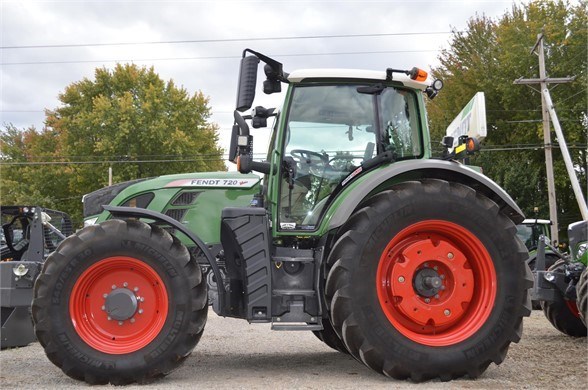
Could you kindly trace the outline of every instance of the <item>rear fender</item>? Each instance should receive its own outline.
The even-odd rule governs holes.
[[[394,184],[403,181],[425,179],[438,179],[456,182],[469,186],[481,193],[498,204],[502,212],[516,224],[521,223],[524,219],[523,213],[513,200],[504,190],[488,177],[456,162],[428,159],[402,162],[391,164],[384,168],[376,170],[350,184],[349,189],[340,193],[341,200],[332,202],[326,214],[322,224],[327,224],[329,230],[335,229],[343,225],[350,217],[354,211],[366,198],[375,193],[381,191]]]

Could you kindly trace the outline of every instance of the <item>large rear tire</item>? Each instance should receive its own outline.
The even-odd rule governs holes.
[[[134,220],[112,220],[86,228],[65,240],[47,260],[42,273],[35,284],[32,310],[36,334],[49,359],[71,377],[91,384],[147,382],[167,374],[180,365],[190,353],[201,337],[207,317],[207,290],[198,265],[181,243],[162,229]]]
[[[577,297],[576,304],[582,321],[586,327],[588,324],[588,267],[582,273],[578,282],[576,286],[576,291]]]
[[[335,332],[329,319],[323,319],[322,320],[323,330],[319,331],[313,331],[313,334],[320,340],[328,346],[333,349],[342,353],[349,354],[349,352],[341,339],[337,333]]]
[[[572,300],[566,299],[561,291],[557,290],[556,298],[553,302],[543,301],[541,303],[545,316],[556,329],[565,334],[574,337],[586,337],[588,332],[587,328],[581,318],[576,301]],[[564,273],[565,260],[558,260],[555,264],[550,267],[549,271]]]
[[[330,304],[333,326],[352,355],[374,370],[392,378],[420,381],[435,378],[449,380],[466,375],[476,378],[493,362],[499,365],[504,359],[510,343],[519,341],[522,333],[522,318],[531,314],[528,290],[534,281],[525,261],[528,255],[525,247],[516,236],[516,228],[512,221],[500,212],[496,204],[470,187],[439,180],[427,180],[399,184],[372,197],[359,208],[341,229],[341,234],[329,256],[330,271],[327,278],[326,295]]]

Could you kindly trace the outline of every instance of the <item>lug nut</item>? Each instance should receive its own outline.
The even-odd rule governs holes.
[[[117,286],[113,284],[111,288],[113,289],[111,290],[114,290],[118,287]]]
[[[118,324],[120,326],[124,325],[123,324],[123,321],[119,321]]]
[[[144,296],[143,298],[142,296],[140,299],[141,302],[144,302],[145,300]]]
[[[430,298],[425,298],[425,300],[423,300],[427,303],[430,303]]]
[[[138,312],[140,314],[144,313],[143,312],[143,309],[139,309]]]
[[[133,291],[134,290],[136,292],[140,291],[139,290],[139,288],[138,287],[134,287]]]
[[[109,315],[107,318],[108,321],[111,321],[112,319]]]
[[[447,255],[447,258],[451,260],[452,259],[454,258],[454,254],[451,252],[450,251]]]
[[[100,308],[104,311],[105,310],[105,306],[104,305]]]
[[[439,267],[435,266],[433,268],[435,271],[439,269],[437,268]]]
[[[428,267],[429,265],[429,264],[425,262],[423,265],[424,267]]]
[[[450,316],[451,312],[449,309],[445,309],[444,311],[444,315],[446,316]]]
[[[108,296],[109,295],[105,293],[104,295],[103,293],[103,298],[107,298]]]
[[[131,318],[130,321],[132,323],[134,323],[136,320],[133,318]]]
[[[123,287],[127,287],[128,285],[127,281],[126,283],[125,281],[123,284]]]
[[[404,283],[405,282],[405,278],[402,276],[401,275],[398,279],[398,280],[400,283]]]
[[[438,295],[440,294],[436,294],[434,297],[437,299],[439,299],[440,296]]]

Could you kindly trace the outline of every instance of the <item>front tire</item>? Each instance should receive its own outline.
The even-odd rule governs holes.
[[[579,313],[584,324],[586,327],[588,320],[588,268],[585,268],[580,277],[576,286],[576,290],[577,298],[576,303]]]
[[[532,276],[525,262],[528,254],[524,246],[516,237],[514,224],[502,214],[496,204],[467,186],[438,180],[402,183],[372,197],[359,208],[342,228],[342,232],[329,257],[330,272],[327,279],[326,294],[330,304],[333,326],[352,355],[374,370],[392,378],[420,381],[435,378],[448,380],[466,375],[477,378],[492,361],[499,365],[505,357],[510,343],[519,341],[522,331],[522,317],[530,315],[530,302],[527,290],[532,286]]]
[[[45,262],[43,271],[35,284],[32,310],[36,334],[49,359],[71,377],[92,384],[146,382],[165,375],[180,365],[190,353],[201,337],[207,317],[207,290],[198,265],[179,241],[160,228],[134,220],[111,220],[98,225],[88,227],[65,240]]]
[[[588,333],[587,326],[583,323],[576,301],[572,300],[566,299],[560,290],[556,290],[556,299],[552,302],[542,301],[541,304],[545,316],[548,320],[556,329],[565,334],[574,337],[586,337]],[[556,273],[564,273],[566,264],[565,260],[559,260],[548,269]]]

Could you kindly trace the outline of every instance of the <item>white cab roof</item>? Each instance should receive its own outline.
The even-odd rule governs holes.
[[[386,80],[386,71],[378,71],[351,69],[303,69],[301,70],[296,70],[289,74],[288,80],[292,82],[299,82],[308,79],[318,78],[323,79],[329,78],[338,79],[358,79],[381,80]],[[430,77],[425,82],[421,82],[410,79],[407,75],[400,73],[393,73],[393,80],[398,81],[409,87],[422,90],[431,84]]]

